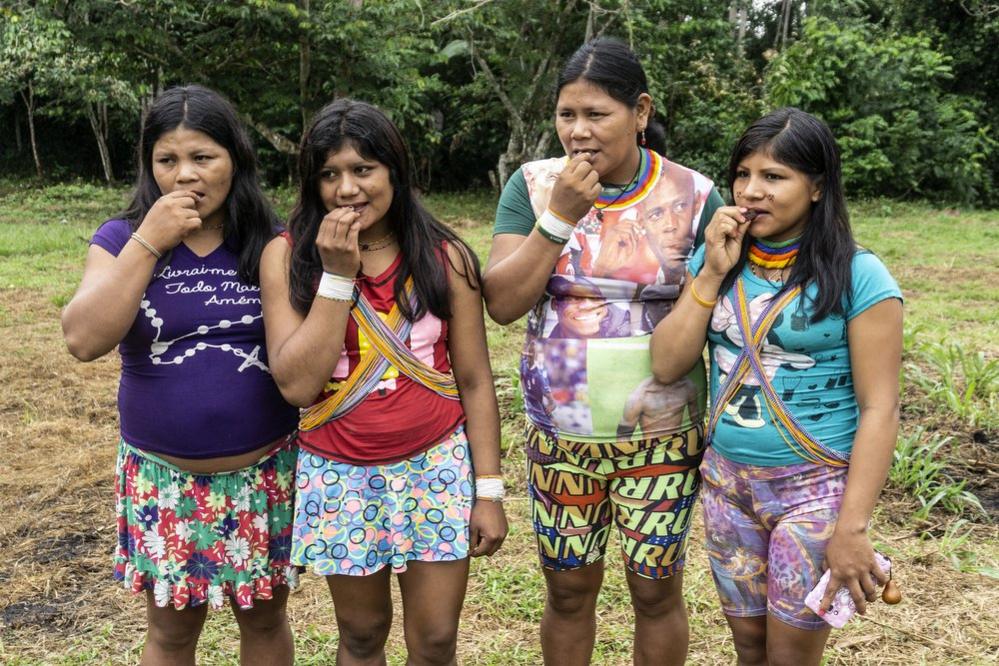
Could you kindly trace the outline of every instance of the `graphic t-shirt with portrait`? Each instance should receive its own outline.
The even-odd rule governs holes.
[[[702,422],[707,382],[701,362],[686,377],[666,387],[654,380],[650,368],[649,337],[655,325],[669,312],[679,295],[688,260],[708,219],[722,202],[709,179],[643,148],[635,182],[623,188],[606,188],[592,209],[578,222],[555,267],[544,294],[529,315],[526,341],[521,362],[521,381],[528,420],[550,436],[579,442],[615,442],[670,436]],[[500,200],[494,232],[527,235],[547,206],[554,184],[567,161],[565,157],[526,163],[508,183]]]

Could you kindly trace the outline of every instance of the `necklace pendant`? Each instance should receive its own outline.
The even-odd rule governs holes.
[[[600,222],[604,221],[603,220],[603,212],[602,210],[598,210],[596,214],[596,219]]]

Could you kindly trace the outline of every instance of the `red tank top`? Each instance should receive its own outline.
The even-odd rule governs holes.
[[[465,419],[460,401],[444,398],[390,366],[378,386],[351,412],[312,431],[300,433],[298,442],[305,450],[339,461],[360,464],[374,464],[399,461],[425,451],[455,430]],[[440,372],[451,372],[447,346],[447,322],[427,313],[414,323],[407,344],[417,357]],[[376,352],[351,318],[348,322],[343,351],[331,379],[316,402],[328,396],[337,383],[345,380],[364,354]],[[356,284],[378,313],[387,314],[394,304],[394,282],[402,257],[401,253],[381,275],[370,277],[359,273]]]

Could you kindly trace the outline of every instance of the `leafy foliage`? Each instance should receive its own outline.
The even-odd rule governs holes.
[[[844,179],[851,194],[905,196],[936,192],[954,200],[973,201],[989,186],[990,175],[984,166],[986,157],[997,145],[977,119],[980,102],[968,96],[946,93],[943,86],[952,76],[952,58],[936,50],[927,35],[877,31],[869,24],[858,19],[839,24],[819,18],[806,21],[803,37],[773,61],[766,71],[767,97],[772,106],[796,105],[827,120],[839,140],[843,155]]]
[[[795,104],[820,115],[832,125],[843,146],[845,173],[852,194],[936,198],[975,203],[999,201],[999,150],[993,132],[999,125],[999,15],[975,10],[983,3],[843,0],[812,2],[785,0],[560,0],[542,4],[525,0],[245,0],[238,2],[79,0],[11,0],[0,7],[0,164],[7,173],[94,177],[100,164],[106,178],[127,178],[139,119],[154,95],[168,86],[196,82],[214,87],[230,97],[256,132],[265,174],[273,185],[291,179],[298,137],[311,115],[334,97],[352,96],[376,103],[390,113],[410,143],[422,186],[457,189],[499,182],[522,161],[558,152],[552,125],[552,83],[565,58],[588,37],[611,34],[630,43],[646,67],[658,113],[667,130],[669,157],[721,181],[732,141],[749,122],[774,105]],[[75,138],[89,134],[96,140],[82,143]]]

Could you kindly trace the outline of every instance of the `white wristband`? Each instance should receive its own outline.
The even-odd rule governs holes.
[[[330,300],[343,301],[351,301],[353,297],[355,283],[354,279],[325,272],[323,272],[316,295]]]
[[[505,496],[505,491],[502,479],[496,478],[481,478],[475,480],[475,493],[477,498],[492,500],[502,500]]]
[[[569,240],[575,227],[575,225],[568,222],[554,213],[550,209],[546,209],[537,222],[537,224],[544,235],[551,240],[564,243]]]

